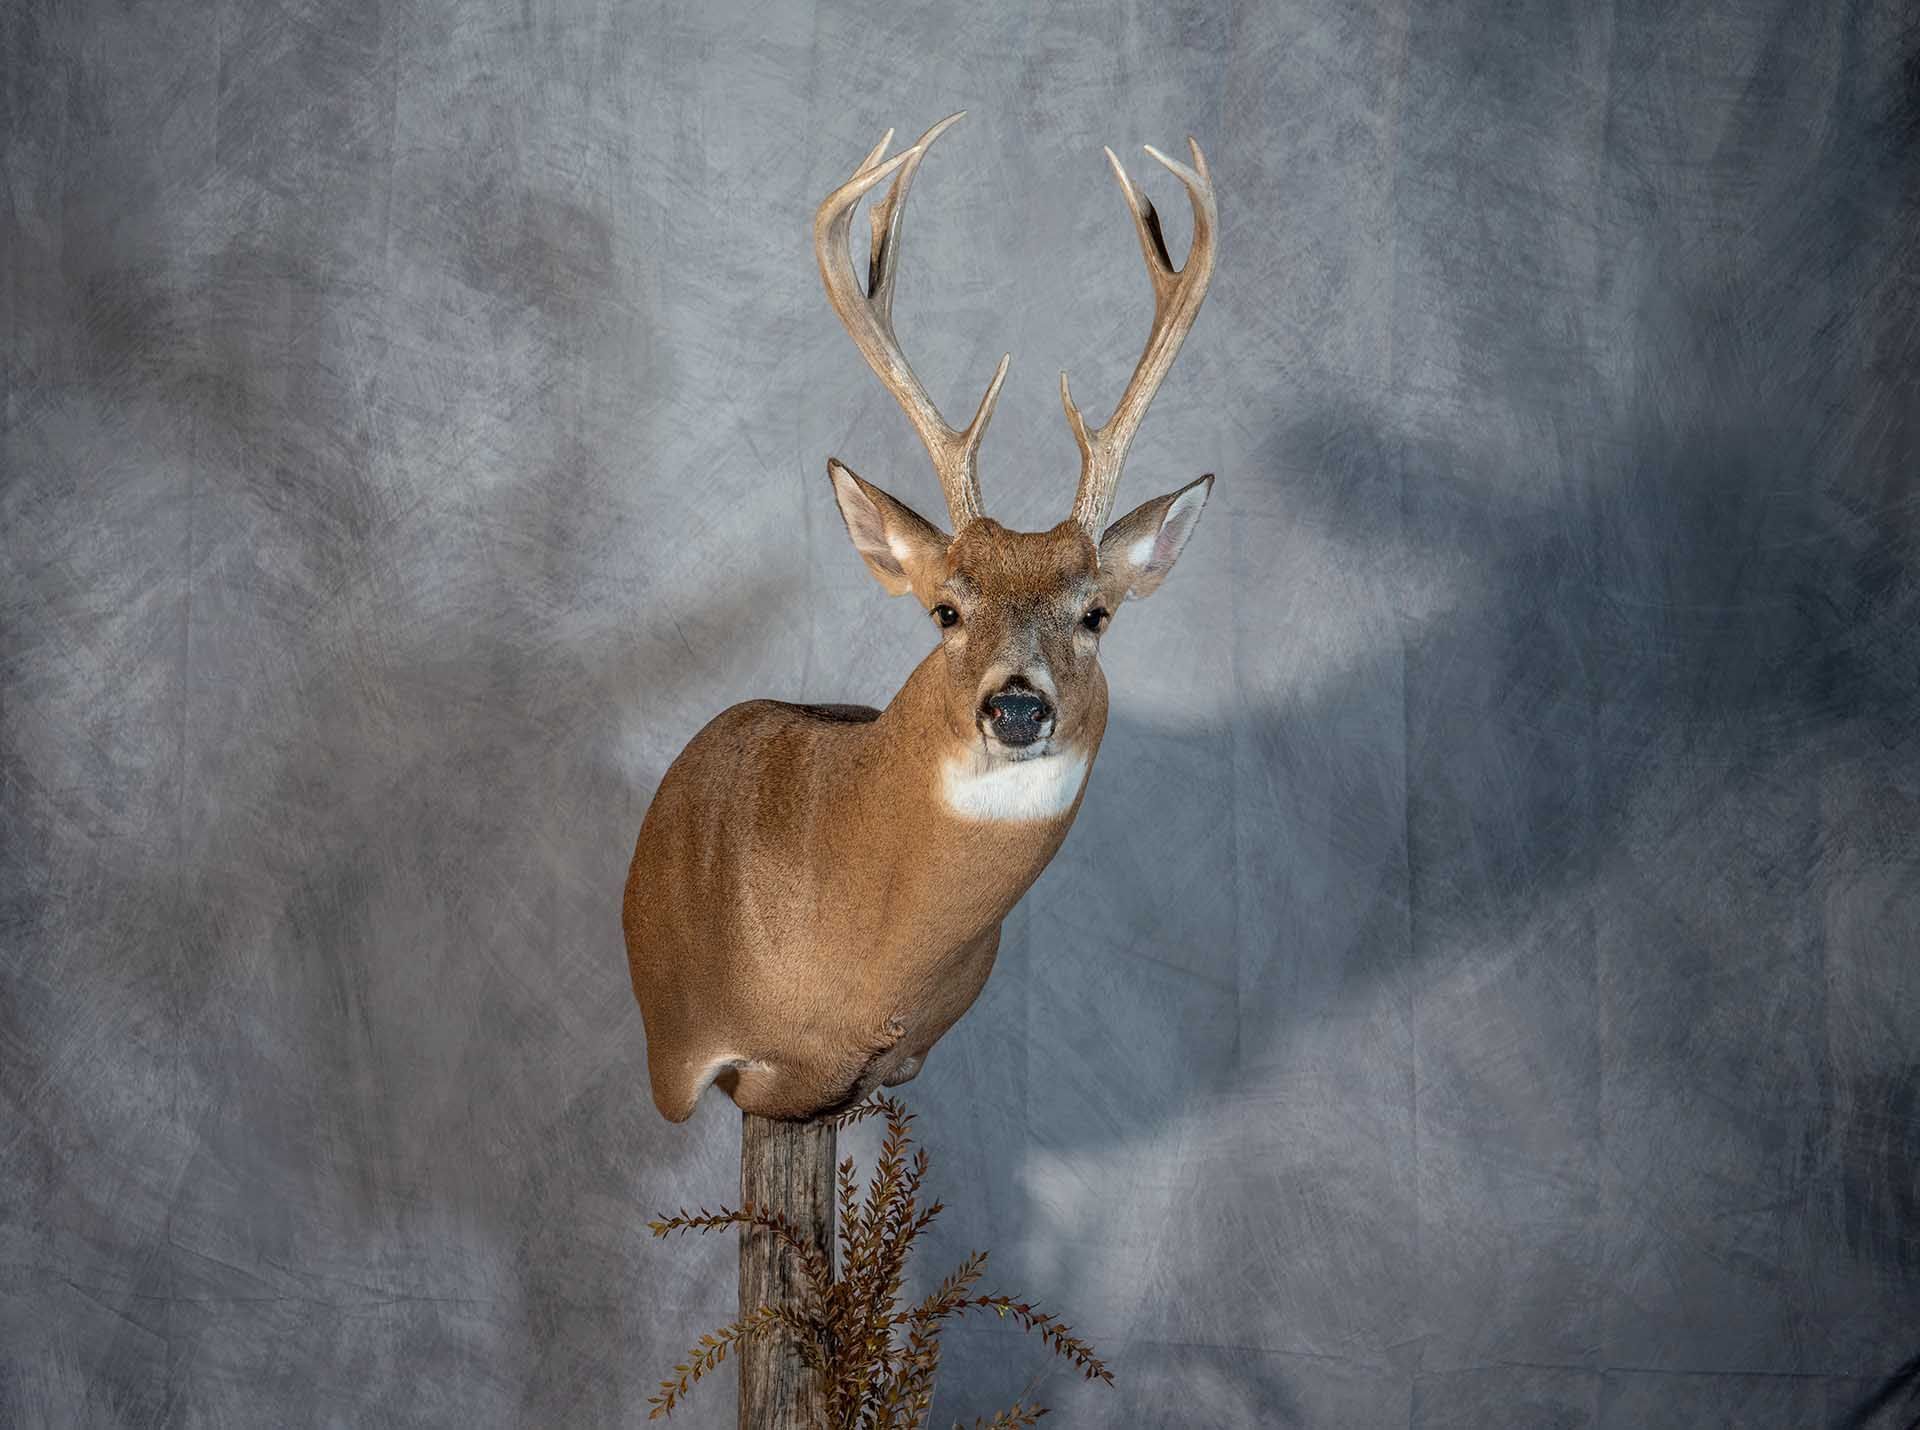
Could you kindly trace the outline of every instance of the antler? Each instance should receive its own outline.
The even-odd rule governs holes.
[[[828,298],[868,365],[900,404],[929,452],[943,488],[956,534],[968,521],[983,515],[977,473],[977,449],[989,423],[1011,356],[1002,358],[971,423],[961,432],[948,427],[903,355],[893,330],[891,315],[904,202],[918,165],[933,141],[966,112],[962,110],[933,126],[913,146],[882,162],[894,132],[890,128],[849,179],[826,198],[817,211],[814,228],[816,255]],[[847,249],[852,217],[860,199],[891,174],[894,179],[886,195],[871,208],[872,240],[868,284],[862,292]]]
[[[1153,286],[1156,311],[1145,349],[1113,414],[1104,426],[1090,431],[1072,400],[1065,371],[1061,374],[1061,396],[1065,414],[1081,452],[1082,468],[1072,516],[1097,542],[1109,517],[1127,451],[1144,414],[1174,361],[1204,299],[1214,267],[1217,218],[1214,192],[1207,166],[1197,142],[1190,137],[1191,169],[1146,145],[1145,152],[1182,180],[1194,210],[1193,235],[1185,268],[1174,270],[1153,204],[1135,189],[1111,148],[1104,150],[1127,200]]]

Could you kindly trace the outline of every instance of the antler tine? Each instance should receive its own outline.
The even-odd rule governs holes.
[[[935,124],[913,145],[889,159],[883,158],[894,132],[890,129],[848,180],[827,197],[817,211],[814,228],[816,256],[829,301],[875,375],[900,404],[927,449],[943,489],[955,531],[983,514],[977,474],[977,453],[999,395],[1011,356],[1003,356],[974,416],[965,430],[955,431],[943,418],[906,360],[892,327],[892,309],[905,198],[922,159],[934,140],[965,114],[963,110]],[[872,206],[872,238],[867,287],[862,291],[847,248],[853,214],[861,199],[891,175],[892,182],[886,194]]]
[[[1153,288],[1155,312],[1147,343],[1119,403],[1105,426],[1089,430],[1071,396],[1066,371],[1061,373],[1061,396],[1066,418],[1081,452],[1082,468],[1072,516],[1097,542],[1109,517],[1128,448],[1148,407],[1172,365],[1206,295],[1215,262],[1217,212],[1212,181],[1200,146],[1190,136],[1191,168],[1146,145],[1145,152],[1181,180],[1194,210],[1193,235],[1186,265],[1176,271],[1170,259],[1155,207],[1132,183],[1111,148],[1104,150],[1126,199]]]

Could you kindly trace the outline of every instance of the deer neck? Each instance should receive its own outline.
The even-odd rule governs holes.
[[[935,906],[951,911],[955,936],[967,936],[1003,918],[1054,855],[1072,825],[1104,731],[1105,683],[1098,688],[1098,706],[1076,739],[1024,760],[995,759],[951,729],[943,654],[937,647],[924,659],[866,733],[859,777],[852,783],[863,808],[851,827],[893,831],[885,855],[890,901],[898,907]]]

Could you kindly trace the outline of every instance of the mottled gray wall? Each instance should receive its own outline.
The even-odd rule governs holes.
[[[1839,1418],[1920,1347],[1920,40],[1902,0],[996,5],[16,0],[4,8],[4,492],[1,496],[0,1420],[27,1425],[635,1424],[657,1377],[732,1306],[732,1244],[652,1241],[647,1214],[731,1195],[738,1117],[716,1095],[682,1128],[652,1110],[616,916],[631,841],[664,764],[711,713],[749,695],[882,701],[932,639],[924,615],[883,598],[846,544],[823,470],[828,454],[937,511],[925,458],[828,313],[807,243],[812,207],[891,123],[909,133],[966,106],[915,189],[899,326],[950,414],[969,406],[1003,348],[1016,358],[984,460],[989,505],[1023,527],[1063,514],[1075,468],[1054,373],[1104,413],[1145,335],[1148,288],[1099,146],[1203,140],[1222,196],[1215,290],[1137,445],[1122,507],[1215,469],[1215,499],[1173,580],[1107,641],[1116,720],[1070,843],[1013,919],[989,990],[910,1088],[949,1210],[923,1271],[990,1246],[995,1283],[1056,1305],[1116,1366],[1115,1391],[1051,1370],[1039,1394],[1078,1425],[1804,1427]],[[1046,1361],[992,1322],[951,1334],[942,1422],[996,1408]],[[730,1366],[675,1421],[731,1424]],[[1179,252],[1189,226],[1175,185],[1153,174]]]

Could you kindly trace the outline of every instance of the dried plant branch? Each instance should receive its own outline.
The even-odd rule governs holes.
[[[1034,1425],[1038,1419],[1050,1413],[1045,1407],[1031,1407],[1020,1402],[1008,1409],[998,1413],[990,1419],[977,1419],[974,1423],[975,1430],[1000,1430],[1004,1427],[1021,1427]],[[965,1429],[956,1422],[956,1430]]]
[[[832,1120],[837,1128],[842,1130],[874,1116],[904,1113],[904,1106],[896,1098],[876,1096],[836,1114]]]
[[[722,1207],[718,1213],[708,1213],[703,1206],[697,1215],[688,1215],[683,1207],[679,1214],[647,1222],[649,1229],[656,1237],[666,1237],[677,1231],[693,1230],[703,1232],[739,1225],[754,1226],[769,1232],[796,1254],[802,1271],[814,1293],[823,1296],[833,1281],[832,1271],[825,1257],[792,1223],[783,1213],[746,1203],[738,1211]]]
[[[660,1391],[649,1399],[649,1419],[661,1418],[670,1414],[678,1400],[686,1395],[692,1385],[721,1364],[734,1346],[766,1330],[777,1319],[774,1307],[763,1305],[744,1317],[701,1338],[685,1362],[674,1367],[678,1378],[660,1381]]]
[[[922,1205],[922,1190],[931,1163],[926,1152],[912,1148],[911,1114],[894,1098],[880,1097],[858,1105],[834,1119],[841,1127],[875,1116],[886,1118],[886,1130],[864,1198],[860,1197],[852,1157],[836,1167],[840,1274],[779,1210],[754,1206],[677,1214],[647,1223],[655,1236],[755,1226],[775,1236],[798,1256],[808,1290],[801,1304],[765,1305],[702,1339],[651,1400],[650,1418],[662,1417],[741,1342],[755,1335],[780,1334],[792,1338],[805,1364],[821,1377],[830,1430],[923,1430],[930,1412],[941,1356],[940,1325],[955,1314],[988,1309],[1039,1336],[1050,1351],[1074,1364],[1087,1379],[1112,1384],[1114,1377],[1090,1346],[1055,1316],[1006,1295],[974,1293],[989,1258],[984,1251],[973,1252],[930,1293],[912,1307],[899,1304],[912,1246],[945,1208],[938,1200]],[[1018,1401],[975,1427],[1029,1427],[1048,1411],[1028,1400],[1032,1382]]]

